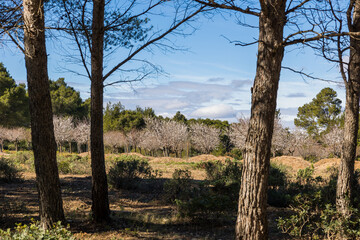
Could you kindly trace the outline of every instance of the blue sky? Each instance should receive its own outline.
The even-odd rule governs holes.
[[[178,45],[188,49],[185,51],[165,52],[154,49],[152,53],[144,52],[138,58],[146,59],[151,62],[162,67],[164,74],[130,85],[110,86],[105,89],[104,96],[104,102],[121,102],[126,108],[133,109],[137,106],[144,107],[152,107],[157,114],[171,117],[179,110],[189,118],[214,118],[233,122],[240,116],[249,116],[250,108],[250,90],[255,75],[257,46],[241,47],[230,43],[226,38],[233,40],[252,41],[257,35],[257,30],[239,26],[233,16],[214,16],[210,19],[203,17],[193,24],[197,29],[191,36],[171,38]],[[338,92],[338,97],[344,101],[344,89],[340,86],[319,81],[309,80],[304,81],[300,76],[283,69],[280,81],[277,106],[281,111],[282,122],[286,126],[293,127],[293,120],[296,116],[298,107],[310,101],[322,88],[330,86]],[[283,65],[307,72],[323,78],[340,81],[337,68],[325,61],[320,57],[315,56],[311,50],[297,46],[287,49],[284,59]],[[66,82],[80,92],[84,99],[89,97],[90,81],[85,78],[67,71],[64,67],[69,67],[82,72],[79,66],[72,66],[61,57],[61,48],[49,41],[47,45],[49,57],[49,77],[54,80],[60,77],[65,77]],[[22,54],[10,45],[0,47],[0,59],[17,82],[26,82],[25,66]],[[116,55],[112,55],[108,62],[108,66],[117,61]],[[248,22],[255,24],[257,20],[249,17]],[[117,80],[116,75],[108,81]],[[153,24],[163,25],[154,20]]]

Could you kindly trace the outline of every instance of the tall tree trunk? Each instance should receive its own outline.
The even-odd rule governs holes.
[[[339,169],[339,173],[337,185],[336,202],[337,210],[345,216],[349,216],[349,206],[351,206],[354,176],[354,163],[356,155],[356,150],[359,118],[360,76],[360,40],[357,38],[350,38],[350,52],[348,72],[348,80],[346,83],[346,104],[345,109],[344,132],[344,139],[342,149],[342,156]],[[348,23],[350,31],[355,32],[360,32],[360,1],[355,1],[352,17],[352,23]]]
[[[91,148],[92,180],[92,213],[95,222],[101,222],[108,221],[110,213],[108,195],[108,187],[105,166],[103,134],[103,52],[104,30],[104,12],[105,0],[93,0],[93,14],[92,37],[91,66],[91,142],[90,140]]]
[[[245,239],[252,240],[267,239],[268,231],[266,210],[268,181],[271,149],[271,145],[274,123],[278,85],[284,51],[284,46],[282,45],[283,31],[286,19],[285,16],[285,10],[286,0],[265,0],[261,1],[261,13],[259,19],[259,41],[256,74],[252,91],[252,101],[250,122],[245,147],[244,168],[243,168],[239,198],[238,215],[236,225],[236,239]]]
[[[37,186],[40,200],[39,203],[40,216],[42,225],[46,228],[51,226],[58,221],[65,221],[61,195],[60,184],[56,159],[56,144],[54,135],[54,131],[52,110],[47,69],[47,58],[45,42],[44,13],[43,0],[23,0],[24,37],[25,57],[29,97],[29,101],[31,120],[31,130]]]

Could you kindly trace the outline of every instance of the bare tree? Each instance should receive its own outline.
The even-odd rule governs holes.
[[[113,148],[113,149],[121,147],[127,148],[125,147],[128,145],[126,137],[122,132],[118,131],[109,131],[104,134],[104,144]]]
[[[275,119],[274,126],[274,131],[272,139],[271,151],[273,152],[273,156],[275,157],[277,153],[283,154],[285,150],[289,147],[289,144],[290,134],[288,130],[283,128],[283,127],[281,124],[279,119]]]
[[[79,153],[81,150],[81,145],[83,144],[87,144],[89,147],[90,133],[90,125],[89,121],[85,119],[77,123],[74,131],[72,136],[73,140],[77,143],[77,148]]]
[[[4,141],[8,140],[9,133],[9,129],[4,127],[0,126],[0,146],[1,144],[0,152],[2,152],[4,147]]]
[[[34,152],[36,178],[40,201],[40,216],[42,225],[46,228],[52,227],[56,222],[65,220],[63,209],[58,171],[56,159],[56,144],[54,134],[54,130],[47,68],[47,58],[45,40],[44,8],[42,0],[23,0],[24,41],[24,49],[26,67],[30,108],[33,150]]]
[[[136,153],[136,151],[138,146],[139,146],[141,139],[141,131],[136,129],[132,129],[131,131],[126,134],[126,135],[127,142],[132,149],[133,147]]]
[[[208,154],[218,146],[220,142],[220,129],[219,129],[202,124],[198,123],[197,123],[190,125],[190,136],[192,144],[193,145],[195,149],[199,150],[200,152]]]
[[[67,142],[71,142],[73,138],[74,131],[74,127],[73,120],[71,117],[67,117],[53,116],[54,128],[55,138],[59,148],[60,153],[62,150],[62,143]]]
[[[334,126],[330,131],[323,136],[323,142],[328,146],[326,147],[330,148],[330,153],[335,156],[340,157],[341,157],[342,145],[343,145],[344,137],[344,129],[339,127],[340,126]]]
[[[187,126],[183,123],[172,120],[167,122],[166,123],[165,130],[170,137],[170,143],[172,151],[175,152],[175,153],[177,157],[181,157],[181,154],[184,149],[186,149],[187,144],[188,140],[188,130]]]
[[[24,128],[10,128],[12,129],[7,129],[7,140],[14,143],[15,145],[16,153],[18,150],[18,145],[19,141],[25,140],[26,138],[26,129]]]
[[[143,132],[142,138],[140,144],[141,148],[142,148],[150,152],[151,155],[154,156],[155,151],[159,149],[161,149],[161,143],[157,136],[156,132],[152,130],[152,128],[150,124],[148,126],[149,119],[147,119],[146,122],[147,122],[147,126],[145,130]]]
[[[246,137],[249,126],[249,119],[245,118],[239,118],[238,121],[238,123],[233,123],[230,125],[229,134],[230,140],[235,147],[243,151],[245,149],[245,145]]]

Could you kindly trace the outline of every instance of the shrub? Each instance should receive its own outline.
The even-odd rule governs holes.
[[[267,203],[272,206],[279,207],[284,207],[288,206],[291,200],[291,196],[287,193],[286,189],[287,179],[287,173],[285,168],[283,165],[271,164],[270,166],[268,182],[269,187],[268,192],[268,196]]]
[[[140,178],[153,178],[159,175],[158,171],[153,171],[147,160],[137,156],[129,155],[128,156],[115,159],[114,166],[110,168],[108,175],[109,184],[115,188],[120,189],[132,189],[136,188]]]
[[[230,211],[236,211],[239,190],[240,188],[241,174],[242,166],[240,162],[233,162],[227,159],[224,164],[220,161],[214,162],[205,162],[198,164],[198,167],[205,169],[206,173],[206,180],[196,187],[190,188],[191,189],[190,193],[187,193],[188,199],[184,198],[178,199],[180,198],[174,199],[176,204],[179,217],[186,217],[192,220],[216,219],[221,215]]]
[[[295,197],[293,205],[290,207],[294,214],[283,218],[278,218],[278,226],[283,233],[287,233],[292,236],[304,238],[319,239],[358,239],[360,236],[360,220],[357,209],[350,209],[350,214],[346,217],[337,212],[335,207],[331,204],[324,204],[322,200],[322,191],[318,191],[311,194],[300,194]]]
[[[175,169],[175,170],[172,176],[172,179],[165,182],[164,187],[165,197],[164,197],[166,201],[171,202],[172,202],[176,199],[182,200],[186,200],[190,198],[192,191],[193,191],[191,187],[191,180],[192,182],[191,172],[188,170]]]
[[[243,159],[242,152],[241,150],[237,148],[233,148],[230,153],[229,155],[235,159],[237,160],[241,160]]]
[[[214,194],[208,191],[206,191],[199,195],[186,201],[177,199],[175,201],[177,207],[178,217],[183,218],[189,218],[193,221],[195,220],[214,219],[218,219],[222,214],[226,213],[230,210],[236,212],[236,206],[234,209],[234,201],[230,197],[226,195]]]
[[[78,155],[70,154],[66,155],[61,155],[57,156],[58,166],[59,172],[65,174],[82,174],[89,173],[89,161],[88,157],[82,157]]]
[[[30,225],[15,224],[17,225],[13,230],[9,229],[5,231],[0,229],[0,239],[7,240],[32,240],[45,239],[54,240],[58,239],[67,240],[75,240],[75,238],[69,230],[61,225],[61,222],[56,223],[51,229],[46,230],[40,226],[40,223],[33,220]]]
[[[271,163],[269,172],[268,185],[271,187],[284,187],[286,184],[287,178],[286,174],[287,174],[285,169],[283,165],[272,164]]]
[[[20,170],[19,170],[15,167],[13,163],[11,163],[8,159],[2,158],[0,158],[0,181],[9,182],[20,180],[21,178]]]
[[[69,174],[71,172],[70,163],[68,160],[61,160],[59,161],[58,159],[58,169],[60,173],[65,174]]]

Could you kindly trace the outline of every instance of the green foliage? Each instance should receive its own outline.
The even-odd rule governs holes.
[[[177,199],[175,201],[177,208],[178,216],[181,218],[189,218],[193,221],[200,221],[206,219],[212,219],[217,220],[221,215],[225,215],[230,211],[234,211],[234,202],[230,197],[226,195],[214,194],[210,192],[204,192],[198,196],[185,201]]]
[[[206,181],[209,186],[213,186],[212,190],[218,194],[223,194],[228,196],[235,201],[238,199],[238,195],[240,187],[241,178],[242,170],[242,164],[236,161],[232,162],[232,161],[228,159],[223,163],[219,161],[215,162],[204,162],[202,166],[205,170],[206,174]]]
[[[192,220],[200,220],[213,218],[216,219],[221,215],[230,211],[235,211],[237,204],[240,185],[242,165],[238,162],[233,162],[228,159],[223,163],[219,161],[215,162],[202,162],[196,166],[205,169],[207,177],[205,182],[195,187],[191,188],[187,185],[184,196],[181,192],[177,195],[181,198],[176,198],[175,202],[177,206],[178,216],[183,218],[184,217],[189,218]]]
[[[108,175],[108,180],[110,185],[115,188],[120,189],[132,189],[136,188],[139,182],[140,178],[151,178],[155,177],[159,174],[157,171],[153,171],[147,160],[140,157],[131,155],[123,156],[115,159],[114,166],[110,168]]]
[[[271,164],[270,166],[268,182],[269,189],[268,190],[268,197],[267,201],[269,205],[277,207],[287,207],[291,200],[291,196],[287,193],[286,189],[287,183],[287,172],[284,166],[283,165]]]
[[[206,118],[207,119],[202,119],[198,118],[200,119],[189,119],[188,121],[188,125],[191,125],[196,123],[200,123],[208,126],[213,127],[220,129],[224,132],[229,128],[230,124],[229,125],[228,121],[224,121],[212,119]]]
[[[232,157],[237,160],[242,160],[243,158],[241,149],[235,148],[233,148],[230,153],[229,156]]]
[[[25,88],[25,84],[21,84],[17,85],[13,78],[10,75],[2,63],[0,63],[0,125],[7,127],[26,127],[30,125],[30,118],[28,96]]]
[[[333,89],[329,88],[325,88],[320,91],[312,101],[298,108],[297,118],[295,118],[294,123],[296,126],[301,127],[307,130],[308,134],[315,137],[319,137],[323,133],[328,131],[329,129],[340,121],[341,105],[341,100],[337,98],[337,93]]]
[[[183,114],[182,115],[180,111],[177,111],[172,120],[182,123],[187,124],[187,120],[186,118]]]
[[[82,119],[88,116],[89,112],[89,107],[88,102],[83,102],[78,91],[71,87],[66,84],[64,78],[60,78],[55,81],[50,81],[50,91],[53,111],[53,115],[62,116],[66,117],[71,116],[78,119]]]
[[[0,228],[0,239],[7,240],[45,240],[55,240],[59,239],[64,240],[75,240],[75,238],[69,230],[69,226],[67,227],[62,226],[60,221],[58,222],[50,229],[45,230],[45,229],[41,227],[40,223],[32,219],[32,221],[29,225],[21,224],[16,224],[16,226],[13,230],[9,229],[5,231]]]
[[[270,166],[268,182],[268,186],[271,187],[283,187],[285,186],[287,182],[286,171],[285,167],[283,165],[271,164]]]
[[[0,158],[0,181],[9,182],[11,182],[21,180],[21,177],[20,170],[17,169],[12,162],[8,161],[10,160],[4,158]]]
[[[164,185],[165,200],[169,202],[173,202],[175,199],[182,200],[186,200],[190,198],[192,191],[191,185],[192,179],[191,172],[188,170],[175,169],[175,170],[172,176],[172,179],[165,182]]]
[[[145,127],[144,114],[146,110],[144,111],[140,109],[134,111],[132,110],[125,110],[124,106],[119,102],[115,104],[108,103],[105,110],[104,115],[104,131],[111,131],[115,130],[120,131],[127,133],[134,129],[141,129]]]
[[[71,154],[67,155],[61,155],[57,156],[58,165],[58,169],[60,173],[65,174],[88,174],[90,173],[89,168],[90,162],[88,158],[89,157],[81,157],[77,155],[74,155]]]
[[[308,194],[298,194],[294,199],[294,201],[291,207],[292,213],[290,216],[278,218],[278,226],[284,233],[288,233],[289,235],[303,238],[305,237],[313,239],[358,239],[360,236],[360,218],[357,209],[351,208],[349,215],[345,217],[341,214],[337,212],[335,207],[331,204],[324,204],[321,190]]]

